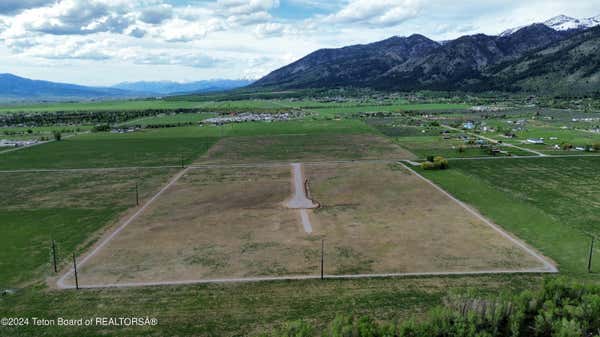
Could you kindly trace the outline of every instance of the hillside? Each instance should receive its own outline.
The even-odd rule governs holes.
[[[489,82],[499,89],[515,91],[520,90],[533,91],[543,93],[596,93],[600,91],[600,27],[595,27],[551,46],[526,56],[514,62],[505,63],[490,69]]]
[[[540,80],[535,78],[527,80],[527,76],[542,76],[535,73],[542,71],[540,63],[549,62],[537,55],[536,71],[523,71],[524,64],[531,62],[531,52],[550,53],[555,57],[564,57],[560,63],[567,63],[571,66],[554,75],[552,87],[544,87],[547,91],[588,88],[587,84],[579,85],[578,81],[594,75],[589,71],[598,65],[595,54],[590,57],[577,57],[594,52],[595,34],[575,29],[561,30],[551,28],[546,24],[534,24],[502,36],[490,36],[482,34],[466,36],[441,44],[420,35],[413,35],[409,37],[395,37],[371,44],[319,50],[289,65],[274,71],[250,86],[257,89],[273,88],[282,89],[326,88],[347,86],[372,88],[384,90],[463,90],[476,91],[499,87],[507,88],[505,81],[516,79],[522,83],[519,87],[528,90],[538,90]],[[562,78],[568,70],[570,78]],[[595,32],[598,28],[591,28],[590,32]],[[513,91],[516,86],[509,86]]]

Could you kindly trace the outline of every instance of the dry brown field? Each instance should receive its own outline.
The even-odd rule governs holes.
[[[317,276],[320,270],[321,240],[325,240],[325,275],[407,273],[501,271],[543,267],[541,263],[448,197],[399,165],[379,163],[349,163],[345,164],[305,164],[304,171],[309,179],[311,196],[321,204],[320,208],[308,211],[313,228],[311,235],[304,231],[298,211],[286,208],[285,201],[292,195],[291,168],[287,166],[196,169],[190,170],[143,213],[80,269],[80,282],[84,285],[97,285],[151,282],[171,282],[235,278]]]

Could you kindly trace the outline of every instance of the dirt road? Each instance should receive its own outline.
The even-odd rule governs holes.
[[[294,195],[287,203],[287,207],[293,209],[299,209],[300,216],[305,232],[309,234],[312,233],[312,226],[310,222],[310,217],[307,210],[315,208],[318,206],[306,196],[305,179],[302,169],[302,164],[298,163],[292,163],[292,184],[294,188]]]

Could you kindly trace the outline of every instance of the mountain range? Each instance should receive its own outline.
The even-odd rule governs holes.
[[[0,75],[0,102],[64,101],[73,100],[101,100],[148,97],[162,95],[168,95],[184,93],[202,93],[228,90],[248,85],[253,82],[246,80],[210,80],[187,83],[170,82],[166,81],[156,82],[141,82],[123,83],[110,87],[94,87],[29,79],[6,73]]]
[[[71,84],[28,79],[11,74],[0,74],[0,101],[27,101],[50,100],[55,100],[102,99],[108,99],[122,97],[134,97],[136,94],[119,89],[113,88],[91,87]]]
[[[336,49],[324,49],[316,51],[291,64],[274,71],[252,84],[250,88],[261,89],[273,88],[280,89],[321,88],[346,86],[365,87],[387,90],[459,90],[472,91],[495,90],[512,91],[523,90],[535,92],[581,94],[598,92],[600,87],[600,63],[598,59],[600,28],[594,18],[582,20],[559,16],[542,23],[534,24],[495,36],[480,34],[464,36],[454,40],[440,43],[421,35],[412,35],[408,37],[394,37],[370,44],[350,46]]]
[[[168,81],[159,81],[153,82],[149,81],[131,82],[125,82],[112,86],[114,88],[131,91],[151,93],[166,95],[181,93],[202,93],[227,90],[243,87],[253,83],[253,81],[244,79],[213,79],[193,82],[183,83]]]

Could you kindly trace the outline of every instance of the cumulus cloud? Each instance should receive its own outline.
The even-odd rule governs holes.
[[[55,35],[72,35],[79,34],[83,35],[101,32],[122,32],[133,22],[131,17],[128,13],[125,3],[114,2],[114,3],[95,0],[63,0],[50,6],[31,9],[25,11],[12,18],[8,31],[15,33],[37,32]]]
[[[273,18],[268,11],[275,8],[279,7],[279,0],[218,0],[216,5],[215,14],[226,19],[226,23],[232,26],[243,26],[257,24],[271,21]]]
[[[56,0],[2,0],[0,3],[0,14],[10,14],[18,12],[26,9],[43,6],[54,2]]]
[[[280,23],[273,22],[269,23],[258,24],[255,28],[255,32],[256,36],[261,37],[271,37],[280,36],[289,30],[287,26]]]
[[[324,21],[333,23],[348,24],[365,24],[375,26],[387,27],[397,25],[409,19],[416,17],[420,12],[423,6],[423,0],[351,0],[347,5],[337,12],[326,17]]]
[[[279,0],[217,0],[217,6],[223,13],[221,14],[232,15],[246,15],[258,12],[264,12],[270,10],[279,6]]]
[[[167,22],[161,26],[154,32],[155,36],[170,42],[187,42],[204,38],[208,33],[218,31],[223,29],[221,21],[217,19],[209,19],[205,21],[191,21],[179,19],[174,19]]]
[[[28,48],[22,52],[23,56],[27,56],[53,60],[85,59],[86,60],[105,60],[111,58],[109,51],[109,46],[114,42],[109,39],[105,39],[98,41],[86,37],[72,38],[57,36],[50,39],[49,43],[44,43],[38,40],[29,40],[34,44],[35,48]]]
[[[167,4],[160,4],[158,5],[149,7],[142,9],[139,17],[140,21],[151,24],[159,24],[166,20],[171,18],[173,15],[173,9],[171,5]]]

